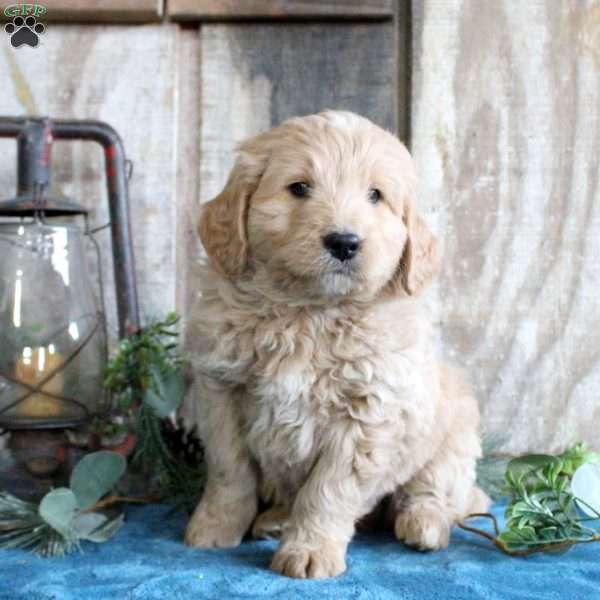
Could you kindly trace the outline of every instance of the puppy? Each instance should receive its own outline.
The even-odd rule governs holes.
[[[483,510],[488,500],[475,484],[475,463],[480,454],[478,406],[461,375],[436,360],[428,322],[419,297],[440,268],[436,240],[416,210],[414,169],[408,150],[393,136],[366,119],[348,112],[331,111],[291,120],[242,144],[225,189],[204,207],[198,230],[209,259],[200,282],[200,296],[190,320],[189,334],[194,346],[198,424],[206,449],[208,477],[205,493],[186,529],[186,543],[199,547],[236,547],[253,523],[256,537],[281,536],[271,567],[284,575],[302,578],[333,577],[345,571],[345,553],[358,520],[374,510],[387,496],[389,522],[399,540],[422,551],[447,547],[451,525],[471,512]],[[259,498],[272,507],[256,518]]]

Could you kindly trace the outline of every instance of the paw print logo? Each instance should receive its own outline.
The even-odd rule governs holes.
[[[39,36],[45,32],[45,27],[41,22],[40,24],[34,16],[30,15],[25,18],[21,16],[15,16],[12,21],[5,25],[5,31],[10,37],[12,46],[16,48],[25,44],[35,48],[39,42]]]

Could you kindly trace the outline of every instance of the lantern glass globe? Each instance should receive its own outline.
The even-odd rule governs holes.
[[[26,221],[0,223],[0,427],[8,429],[66,427],[82,424],[105,408],[102,381],[106,358],[104,316],[98,308],[86,258],[84,232],[74,224],[52,224],[36,220]]]

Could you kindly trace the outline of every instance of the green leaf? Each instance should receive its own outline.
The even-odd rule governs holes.
[[[123,523],[123,515],[119,515],[117,518],[109,520],[106,516],[98,513],[82,513],[77,516],[74,521],[74,528],[78,538],[96,543],[101,543],[106,541],[113,536]]]
[[[184,381],[182,373],[178,371],[164,374],[153,368],[151,371],[152,378],[154,385],[147,388],[144,392],[143,399],[145,403],[151,407],[159,418],[163,418],[167,416],[178,409],[182,402],[184,397],[185,389]]]
[[[73,521],[77,507],[77,499],[72,491],[67,488],[57,488],[45,495],[40,504],[39,509],[39,513],[43,520],[66,539],[74,538]]]
[[[529,454],[531,455],[526,455],[515,458],[509,461],[507,468],[509,472],[515,476],[548,466],[549,465],[558,462],[558,459],[554,456],[542,454]]]
[[[536,532],[534,528],[530,526],[526,526],[519,529],[519,532],[524,539],[528,541],[536,541],[537,537]]]
[[[596,463],[600,461],[600,455],[596,453],[589,451],[586,444],[581,442],[575,444],[568,448],[559,456],[564,461],[564,472],[568,475],[572,475],[582,464],[591,463]]]
[[[85,510],[92,507],[97,501],[110,491],[123,474],[126,468],[126,461],[119,453],[108,451],[100,451],[88,455],[79,461],[71,474],[70,485],[80,509]]]
[[[549,526],[540,529],[539,534],[542,540],[547,541],[554,541],[557,537],[558,531],[557,527],[553,526]]]
[[[511,547],[517,547],[523,545],[523,540],[521,536],[516,532],[512,530],[505,530],[497,537]]]

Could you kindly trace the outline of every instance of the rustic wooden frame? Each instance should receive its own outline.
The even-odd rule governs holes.
[[[395,0],[104,0],[94,3],[84,0],[14,0],[13,4],[38,4],[46,8],[46,13],[38,18],[43,22],[88,23],[134,23],[159,22],[165,14],[169,20],[177,22],[228,21],[283,21],[322,20],[342,21],[347,20],[386,20],[394,17]],[[0,20],[10,20],[9,16],[0,11]]]
[[[85,0],[8,0],[2,9],[10,5],[38,5],[46,7],[46,12],[36,17],[42,22],[93,23],[134,23],[157,22],[162,19],[164,12],[164,0],[102,0],[98,2],[92,2]],[[6,21],[12,19],[0,9],[0,20]]]
[[[177,21],[230,21],[253,20],[354,20],[391,19],[394,15],[394,0],[167,0],[167,13],[170,20]]]

